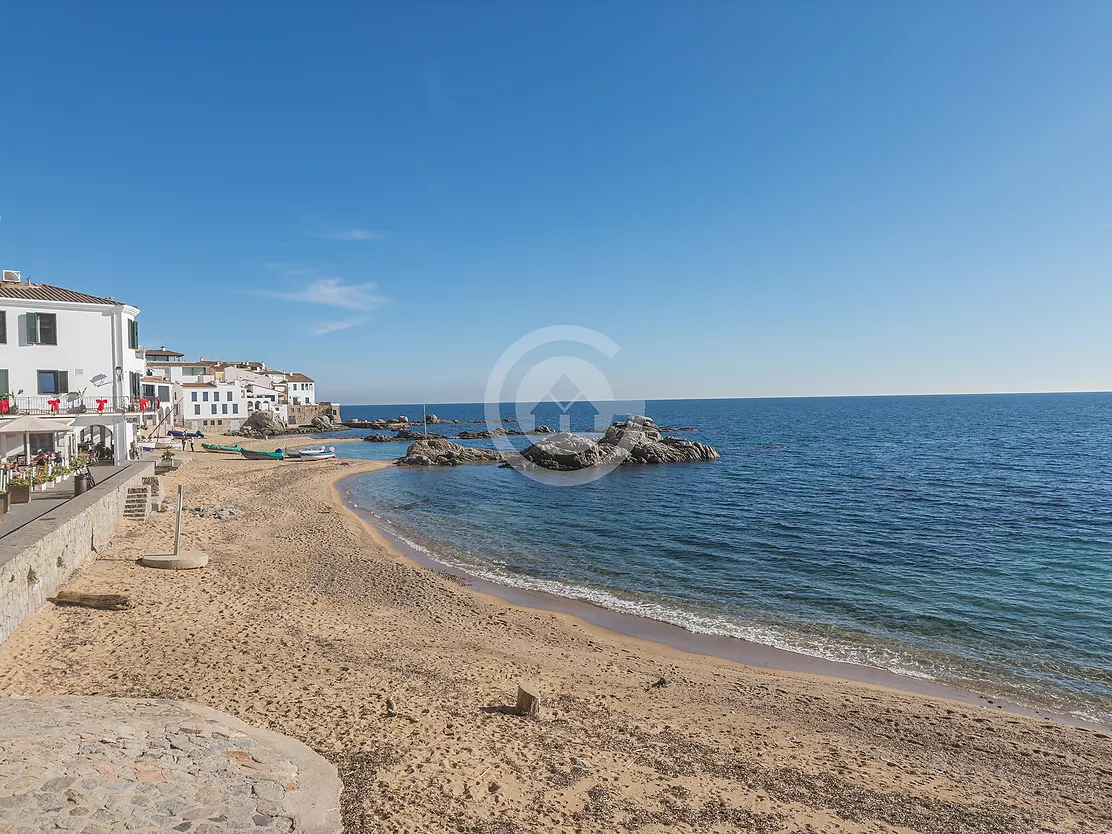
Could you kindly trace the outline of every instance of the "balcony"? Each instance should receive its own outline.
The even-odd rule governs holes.
[[[75,416],[85,414],[135,414],[148,413],[153,416],[159,415],[158,401],[154,398],[124,397],[95,397],[75,398],[64,395],[43,395],[32,397],[18,397],[10,396],[5,400],[0,398],[0,418],[30,414],[40,416]],[[161,411],[171,409],[171,402],[161,402]]]

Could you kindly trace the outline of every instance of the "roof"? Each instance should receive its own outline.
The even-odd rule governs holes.
[[[169,380],[163,377],[151,376],[143,376],[141,379],[142,382],[155,382],[163,384],[170,384]]]
[[[312,378],[300,373],[290,373],[286,375],[286,381],[291,382],[315,382]]]
[[[177,366],[207,366],[209,363],[198,361],[165,361],[156,363],[158,367]]]
[[[0,298],[6,298],[91,304],[124,305],[120,301],[90,295],[46,284],[30,283],[0,282]]]
[[[147,349],[144,353],[148,356],[176,356],[181,357],[185,355],[185,354],[161,348],[162,349]]]
[[[218,383],[212,382],[208,382],[206,383],[178,383],[181,387],[200,388],[200,387],[215,388],[219,387]]]

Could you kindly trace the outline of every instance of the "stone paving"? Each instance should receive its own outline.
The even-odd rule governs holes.
[[[233,718],[199,706],[173,701],[91,697],[33,698],[0,697],[0,834],[32,834],[61,830],[89,834],[167,832],[277,834],[322,834],[340,831],[338,808],[339,782],[332,767],[305,746],[278,734],[251,728]]]

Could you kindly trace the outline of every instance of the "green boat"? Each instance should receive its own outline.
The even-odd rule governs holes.
[[[234,446],[219,445],[215,444],[202,443],[201,445],[204,450],[212,452],[237,453],[243,451],[243,447],[238,444]]]
[[[279,460],[284,460],[283,450],[279,449],[273,452],[258,451],[245,449],[241,449],[240,452],[244,458],[252,460],[274,459]]]

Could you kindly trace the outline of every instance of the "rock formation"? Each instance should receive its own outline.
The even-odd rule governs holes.
[[[406,466],[452,466],[468,463],[478,463],[499,462],[503,458],[495,450],[467,448],[445,439],[421,439],[410,446],[407,450],[405,456],[396,460],[396,464]]]
[[[601,464],[653,464],[717,460],[719,453],[711,447],[694,441],[663,436],[650,417],[636,416],[627,421],[613,423],[598,441],[563,432],[550,435],[530,445],[520,454],[529,464],[556,471],[573,471]]]
[[[247,418],[239,429],[240,436],[255,436],[259,437],[282,434],[289,432],[289,426],[282,422],[275,413],[267,410],[256,410]]]

